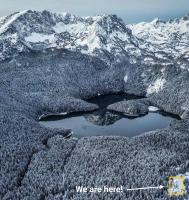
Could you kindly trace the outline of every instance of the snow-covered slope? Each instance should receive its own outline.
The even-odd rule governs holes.
[[[16,55],[20,52],[28,52],[32,50],[42,50],[48,48],[64,48],[75,51],[80,51],[83,53],[98,57],[100,58],[108,63],[127,61],[131,63],[141,63],[147,65],[166,65],[178,64],[183,68],[187,68],[189,60],[189,17],[187,16],[180,19],[164,22],[157,19],[149,23],[142,22],[142,23],[131,25],[127,25],[119,18],[115,15],[106,15],[90,17],[79,17],[66,13],[57,14],[46,11],[41,12],[29,10],[16,13],[0,19],[0,60],[12,57]]]
[[[189,56],[189,15],[179,19],[170,20],[167,22],[161,21],[159,18],[155,19],[151,22],[150,23],[142,22],[138,24],[131,25],[127,26],[132,30],[133,35],[145,41],[140,46],[141,49],[146,50],[154,54],[155,57],[159,59],[163,59],[168,62],[167,63],[167,64],[171,63],[170,64],[174,62],[180,64],[182,68],[184,68],[188,66]],[[150,61],[151,57],[145,59]]]
[[[100,57],[105,60],[110,61],[114,60],[119,61],[121,55],[130,59],[131,62],[140,52],[137,47],[137,39],[132,34],[130,29],[126,27],[123,21],[114,15],[107,15],[91,17],[85,17],[81,18],[67,13],[57,14],[51,13],[47,11],[40,12],[28,10],[20,13],[16,13],[4,19],[0,24],[0,36],[1,34],[0,43],[0,58],[4,59],[8,57],[14,56],[17,52],[28,51],[32,49],[56,48],[66,48],[72,50],[78,50],[84,53]]]

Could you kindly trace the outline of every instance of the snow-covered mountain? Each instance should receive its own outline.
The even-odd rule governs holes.
[[[29,52],[32,50],[42,50],[48,48],[64,48],[75,51],[80,51],[83,53],[98,57],[104,60],[108,63],[122,62],[123,60],[132,63],[142,63],[148,65],[156,64],[167,65],[178,63],[180,65],[184,68],[188,65],[189,57],[189,17],[187,16],[179,20],[174,20],[167,22],[163,22],[157,19],[149,23],[142,22],[142,23],[131,25],[127,25],[119,18],[115,15],[106,15],[90,17],[77,17],[67,13],[57,14],[46,11],[41,12],[37,11],[28,10],[21,12],[15,13],[6,17],[0,18],[0,60],[13,57],[20,52]]]
[[[136,37],[133,36],[130,29],[126,27],[123,21],[114,15],[107,15],[81,18],[67,13],[57,14],[51,13],[47,11],[39,12],[30,10],[18,13],[15,13],[0,20],[0,36],[1,34],[0,43],[0,58],[3,59],[13,56],[19,52],[28,51],[32,49],[38,50],[42,49],[55,47],[56,48],[66,48],[72,50],[78,50],[91,55],[99,56],[104,59],[109,61],[117,56],[119,57],[121,54],[125,56],[134,58],[137,53],[138,55],[137,41]]]
[[[167,64],[175,62],[179,64],[181,64],[184,69],[189,63],[188,64],[189,58],[189,13],[188,15],[180,19],[169,20],[168,22],[161,21],[161,20],[157,18],[153,20],[153,21],[149,23],[143,22],[136,24],[127,26],[132,30],[133,35],[143,40],[144,42],[143,44],[139,46],[141,50],[146,50],[152,53],[155,57],[159,59],[163,59],[168,61]],[[149,58],[145,58],[145,59],[150,61],[151,60],[150,56]]]

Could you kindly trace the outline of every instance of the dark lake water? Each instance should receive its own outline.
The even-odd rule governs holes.
[[[98,110],[91,112],[84,112],[74,113],[63,116],[49,116],[44,119],[39,123],[47,127],[56,128],[63,128],[72,129],[73,135],[77,137],[92,136],[110,136],[108,135],[117,136],[124,136],[131,137],[136,136],[145,132],[146,132],[167,127],[170,123],[171,119],[177,118],[173,115],[171,115],[162,111],[150,112],[144,116],[136,117],[128,117],[120,113],[108,111],[106,108],[110,104],[124,100],[132,99],[136,99],[138,97],[129,95],[122,94],[112,95],[100,96],[87,101],[93,103],[98,104],[100,108]]]

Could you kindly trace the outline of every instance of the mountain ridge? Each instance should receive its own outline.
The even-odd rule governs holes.
[[[27,11],[18,12],[0,19],[0,60],[2,60],[16,56],[20,52],[28,52],[31,50],[43,50],[47,48],[65,48],[69,50],[77,51],[97,57],[105,61],[109,64],[115,64],[123,61],[127,61],[132,64],[136,63],[148,65],[162,65],[167,66],[175,64],[181,66],[182,68],[186,68],[189,62],[189,51],[187,45],[189,42],[189,19],[188,15],[180,19],[171,20],[164,22],[157,18],[151,22],[144,22],[128,25],[120,18],[115,15],[99,15],[92,17],[78,17],[69,13],[53,13],[46,10],[42,11],[25,10]]]

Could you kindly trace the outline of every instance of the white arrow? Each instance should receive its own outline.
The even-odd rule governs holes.
[[[149,187],[137,188],[127,189],[127,191],[141,190],[145,190],[154,189],[162,189],[166,186],[159,185],[161,186],[153,187]]]

